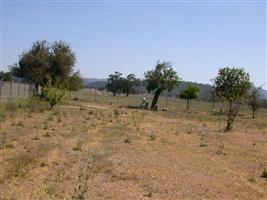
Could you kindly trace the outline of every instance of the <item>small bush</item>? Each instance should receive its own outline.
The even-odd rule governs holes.
[[[48,105],[46,101],[42,101],[42,99],[38,97],[34,97],[27,99],[24,108],[25,106],[25,110],[31,112],[43,112],[48,109],[49,106]]]
[[[3,106],[0,105],[0,122],[5,120],[6,116],[5,110],[4,110]]]
[[[43,92],[45,99],[49,102],[51,110],[56,104],[57,104],[61,102],[62,102],[62,101],[66,96],[66,90],[55,87],[48,85],[50,86],[45,86],[43,90]]]

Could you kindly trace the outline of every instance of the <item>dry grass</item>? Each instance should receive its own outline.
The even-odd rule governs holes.
[[[204,102],[196,102],[193,113],[189,114],[182,112],[185,107],[184,102],[171,100],[168,108],[174,112],[163,111],[155,112],[143,110],[128,109],[120,106],[138,105],[140,97],[120,97],[120,104],[118,105],[115,98],[107,96],[101,96],[96,103],[91,95],[80,94],[77,101],[69,101],[51,111],[30,114],[21,112],[1,122],[0,175],[0,199],[133,199],[267,199],[267,182],[265,176],[267,161],[267,110],[261,110],[256,120],[251,119],[247,108],[243,108],[234,125],[234,130],[224,136],[224,147],[223,154],[217,155],[220,136],[220,129],[225,124],[220,122],[219,116],[210,114],[209,104]],[[166,105],[163,98],[160,105]],[[7,144],[14,148],[6,148]]]

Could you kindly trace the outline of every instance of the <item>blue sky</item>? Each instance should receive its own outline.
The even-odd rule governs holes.
[[[2,69],[7,70],[8,66],[16,62],[20,53],[29,48],[35,40],[45,39],[51,42],[55,40],[64,40],[70,44],[77,56],[76,70],[78,68],[84,77],[104,78],[115,71],[119,71],[126,75],[134,72],[138,77],[142,77],[144,72],[154,67],[157,60],[171,61],[175,69],[183,80],[210,83],[210,79],[215,77],[219,68],[227,66],[233,66],[244,67],[251,75],[251,79],[258,85],[266,84],[266,1],[222,1],[218,2],[200,1],[170,1],[166,2],[132,1],[95,2],[89,1],[37,1],[20,1],[2,0],[2,26],[1,30],[2,34]]]

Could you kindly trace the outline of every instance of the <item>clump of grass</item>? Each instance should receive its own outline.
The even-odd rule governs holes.
[[[50,116],[46,119],[49,121],[53,121],[53,119],[52,115],[48,115]]]
[[[128,136],[127,135],[123,142],[123,143],[127,143],[125,144],[130,143],[132,142],[132,141],[130,137]]]
[[[74,97],[73,100],[74,101],[79,101],[79,98],[78,97]]]
[[[198,146],[203,147],[207,147],[209,145],[205,143],[203,143]]]
[[[62,120],[60,116],[59,116],[57,120],[57,122],[62,122]]]
[[[82,140],[79,138],[76,145],[73,149],[75,151],[82,151]]]
[[[86,108],[82,106],[80,108],[81,112],[82,111],[86,110]]]
[[[114,109],[113,112],[113,114],[115,118],[118,118],[119,114],[120,114],[118,110],[116,109]]]
[[[148,139],[149,141],[153,141],[156,140],[156,135],[152,133],[153,134],[150,134]]]
[[[57,110],[51,114],[57,116],[60,115],[60,112],[61,111]]]
[[[20,121],[15,125],[17,126],[24,127],[24,125],[22,121]]]
[[[267,179],[267,171],[265,167],[261,175],[261,177]]]
[[[1,134],[0,143],[0,149],[1,149],[5,148],[6,144],[7,136],[6,132],[4,132]]]
[[[51,137],[51,135],[47,132],[42,136],[45,137]]]
[[[46,123],[45,122],[43,129],[44,130],[48,130],[49,128],[48,124]]]

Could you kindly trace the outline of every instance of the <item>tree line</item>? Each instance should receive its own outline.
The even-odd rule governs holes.
[[[76,57],[70,45],[63,41],[57,41],[50,43],[45,40],[34,42],[31,48],[21,54],[17,63],[10,66],[10,72],[0,72],[0,77],[4,80],[10,80],[14,76],[19,78],[25,82],[30,82],[35,84],[36,92],[39,86],[43,87],[42,93],[49,101],[52,108],[58,101],[64,97],[64,90],[69,90],[74,91],[83,87],[83,80],[81,79],[79,71],[74,71],[76,61]],[[246,98],[251,108],[253,118],[255,117],[255,113],[260,106],[260,88],[255,87],[250,80],[250,75],[242,68],[230,67],[220,68],[217,76],[213,80],[213,84],[215,91],[214,96],[220,100],[228,103],[228,113],[226,131],[231,130],[233,122],[238,113],[242,99]],[[153,92],[154,96],[150,108],[156,110],[159,97],[164,90],[170,91],[179,85],[182,79],[173,68],[170,62],[163,61],[163,62],[158,61],[153,69],[145,72],[143,81],[137,78],[134,74],[130,74],[125,77],[119,72],[109,75],[108,81],[106,87],[114,96],[123,92],[127,96],[131,93],[135,93],[135,88],[143,82],[149,92]],[[180,92],[180,98],[186,99],[188,113],[190,110],[191,104],[191,100],[197,97],[200,91],[198,87],[194,85],[189,85],[186,89]]]
[[[218,98],[219,101],[223,102],[227,102],[228,106],[226,131],[230,131],[232,129],[232,125],[237,115],[240,108],[241,103],[245,98],[252,111],[252,117],[255,118],[255,113],[261,105],[260,94],[260,87],[256,87],[250,80],[250,76],[243,68],[233,67],[220,68],[216,77],[212,79],[214,90],[214,98]],[[152,110],[157,110],[157,105],[160,94],[166,90],[170,91],[176,87],[178,87],[182,79],[173,68],[170,62],[162,62],[158,61],[153,69],[144,73],[144,78],[143,82],[149,92],[153,92],[154,94],[150,108]],[[114,96],[120,93],[124,93],[128,96],[130,90],[134,90],[138,83],[140,84],[141,80],[137,81],[134,75],[130,73],[130,78],[123,78],[121,73],[116,72],[113,74],[109,75],[108,82],[106,86],[107,90],[111,92]],[[185,90],[181,91],[179,97],[186,100],[186,107],[188,112],[190,112],[191,100],[198,97],[200,90],[198,86],[191,84],[189,84]],[[128,88],[125,91],[124,87]]]

